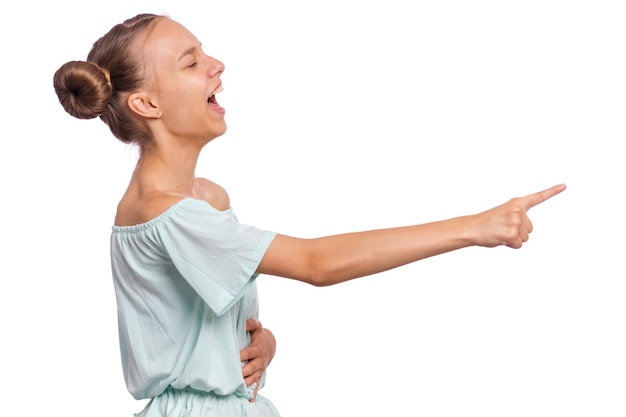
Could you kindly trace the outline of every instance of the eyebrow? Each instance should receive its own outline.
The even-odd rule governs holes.
[[[183,52],[180,56],[178,60],[178,61],[182,60],[185,56],[190,55],[195,53],[196,49],[195,45],[194,47],[191,47]]]

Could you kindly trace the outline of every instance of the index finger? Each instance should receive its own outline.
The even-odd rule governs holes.
[[[560,184],[547,189],[521,198],[521,203],[525,210],[528,210],[533,207],[560,193],[566,189],[566,184]]]

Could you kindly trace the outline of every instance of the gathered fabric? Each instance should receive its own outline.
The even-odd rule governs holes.
[[[159,417],[163,416],[174,417],[207,417],[211,416],[228,417],[279,417],[278,411],[270,401],[258,394],[254,402],[250,402],[248,398],[242,398],[235,395],[221,396],[189,389],[181,390],[169,388],[162,394],[152,399],[142,412],[135,414],[136,417]]]

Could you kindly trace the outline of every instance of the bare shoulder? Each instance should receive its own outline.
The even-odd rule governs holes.
[[[205,178],[196,178],[196,193],[199,198],[206,201],[215,208],[222,211],[230,208],[230,199],[226,190],[218,184]]]
[[[225,189],[217,184],[205,178],[197,178],[194,183],[192,192],[185,193],[171,190],[162,191],[152,189],[148,191],[132,183],[118,205],[115,220],[115,225],[120,226],[127,226],[141,224],[149,221],[157,217],[165,212],[180,201],[186,198],[192,198],[206,201],[216,209],[222,211],[230,208],[230,199]]]
[[[166,193],[155,193],[149,193],[140,197],[128,196],[124,196],[118,205],[115,220],[115,225],[120,226],[130,226],[145,223],[159,216],[181,200],[186,196]]]

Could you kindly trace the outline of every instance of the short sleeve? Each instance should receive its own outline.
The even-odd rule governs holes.
[[[276,233],[262,230],[254,227],[239,223],[232,209],[220,212],[202,200],[187,199],[180,204],[173,213],[162,221],[156,229],[159,242],[167,253],[176,269],[180,274],[217,315],[222,315],[239,299],[257,276],[256,269]]]

